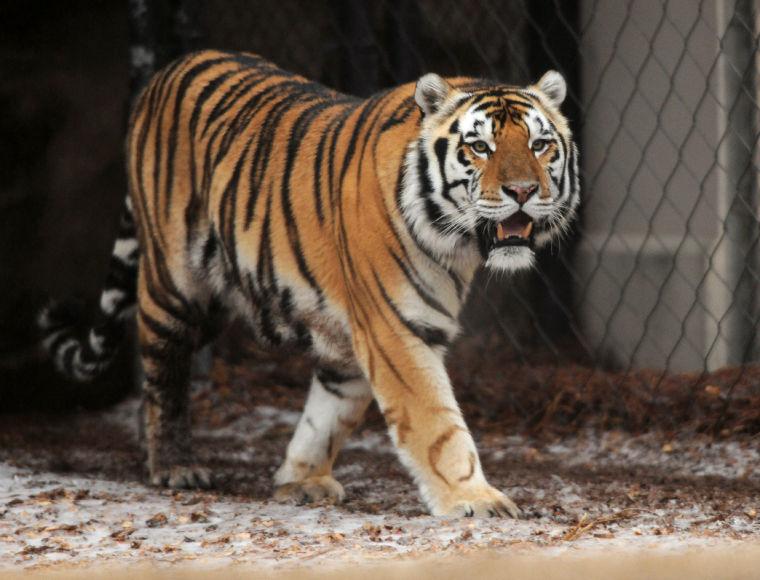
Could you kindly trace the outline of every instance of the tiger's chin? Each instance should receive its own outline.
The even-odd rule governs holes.
[[[505,246],[492,249],[488,254],[485,263],[485,268],[496,272],[513,273],[533,268],[535,264],[535,254],[532,248],[526,245]]]

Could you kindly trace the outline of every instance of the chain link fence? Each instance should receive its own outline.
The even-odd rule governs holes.
[[[350,93],[365,95],[431,71],[447,75],[485,76],[520,85],[536,79],[549,67],[561,71],[570,85],[564,109],[576,134],[582,154],[583,210],[573,236],[562,248],[545,251],[535,272],[507,280],[479,280],[463,318],[467,334],[453,353],[452,375],[464,398],[503,416],[516,416],[535,429],[560,416],[564,425],[576,425],[592,417],[594,423],[638,428],[659,417],[667,426],[691,421],[706,429],[760,430],[760,375],[752,363],[760,358],[758,335],[760,260],[757,187],[758,139],[757,95],[759,6],[751,0],[504,0],[340,0],[329,3],[283,0],[273,3],[131,0],[133,87],[139,86],[154,68],[187,49],[205,47],[254,51],[286,68]]]

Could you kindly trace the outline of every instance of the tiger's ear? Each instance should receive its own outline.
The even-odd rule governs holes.
[[[536,85],[539,90],[545,95],[553,106],[558,108],[565,99],[567,91],[567,86],[564,78],[558,71],[550,70],[540,78]]]
[[[417,82],[415,92],[415,101],[425,115],[433,114],[439,111],[452,89],[450,85],[441,77],[434,73],[430,73],[421,77]]]

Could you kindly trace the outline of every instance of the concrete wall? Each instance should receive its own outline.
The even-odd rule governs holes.
[[[585,188],[583,233],[576,264],[580,275],[577,286],[578,310],[585,333],[599,355],[622,366],[665,368],[676,371],[710,369],[746,360],[752,336],[752,299],[757,290],[756,268],[748,268],[757,252],[757,214],[753,191],[756,171],[752,158],[756,132],[753,122],[752,12],[749,0],[695,2],[691,0],[643,0],[596,2],[583,2],[581,50],[585,121],[581,132]]]

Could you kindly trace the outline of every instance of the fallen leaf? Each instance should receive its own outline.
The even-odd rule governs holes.
[[[208,514],[201,511],[191,512],[190,519],[193,523],[208,523]]]
[[[720,387],[713,385],[707,385],[704,389],[705,393],[711,396],[712,396],[716,397],[721,395],[722,391],[721,391]]]
[[[167,516],[163,513],[159,512],[152,517],[146,521],[146,525],[151,528],[159,527],[163,526],[167,524],[168,520]]]

